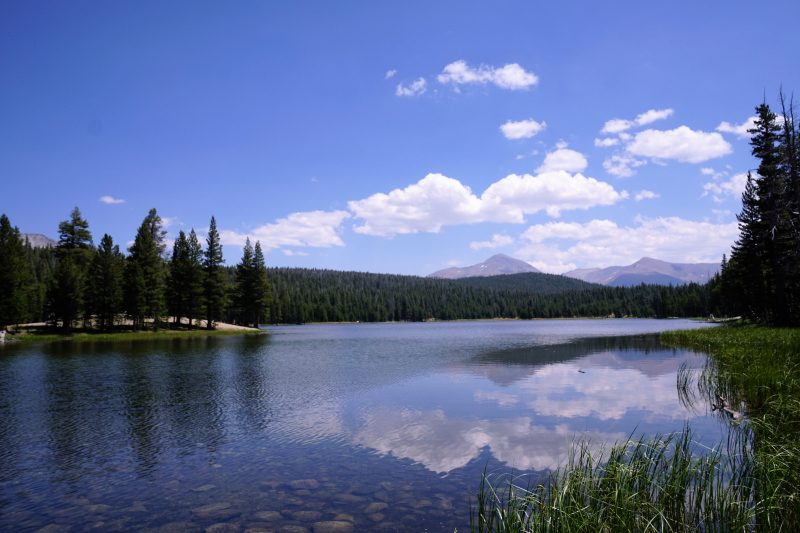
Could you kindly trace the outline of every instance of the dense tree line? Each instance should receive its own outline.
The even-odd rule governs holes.
[[[778,325],[798,325],[800,321],[800,151],[792,101],[780,93],[781,115],[775,114],[765,102],[756,108],[757,119],[754,128],[750,130],[752,153],[759,162],[756,173],[749,172],[745,191],[742,196],[742,212],[737,216],[741,235],[732,248],[730,260],[723,259],[721,274],[715,282],[715,296],[724,312],[730,315],[741,315],[753,321]]]
[[[395,275],[294,268],[269,268],[267,274],[275,295],[269,311],[273,323],[292,324],[314,322],[356,322],[447,320],[459,319],[601,317],[613,315],[617,317],[686,317],[705,316],[716,309],[710,287],[696,284],[673,286],[642,285],[635,287],[599,287],[588,289],[572,289],[557,293],[539,293],[522,290],[474,286],[452,280]]]
[[[508,274],[492,276],[462,278],[455,281],[459,283],[480,287],[487,287],[497,289],[521,290],[545,294],[559,293],[571,290],[580,290],[598,288],[602,285],[560,275],[527,272],[529,273]]]
[[[0,326],[45,320],[60,325],[66,333],[77,323],[106,330],[121,326],[124,320],[134,329],[170,327],[169,316],[174,328],[185,322],[190,327],[196,327],[199,319],[205,319],[207,329],[222,320],[258,325],[267,319],[272,297],[260,242],[253,247],[247,240],[241,262],[236,266],[233,280],[228,276],[214,216],[211,222],[204,250],[193,228],[188,236],[181,230],[171,251],[167,251],[166,236],[161,217],[152,208],[139,227],[126,256],[106,233],[96,247],[87,223],[76,206],[67,220],[59,224],[59,242],[55,248],[32,248],[28,242],[21,239],[19,229],[12,226],[6,215],[0,216]]]

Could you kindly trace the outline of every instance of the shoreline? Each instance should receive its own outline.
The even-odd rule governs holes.
[[[86,329],[79,327],[74,328],[70,334],[63,334],[56,329],[43,323],[20,324],[15,326],[9,326],[5,341],[0,346],[20,343],[49,342],[58,342],[62,341],[81,342],[131,341],[194,338],[239,335],[258,335],[268,333],[262,329],[247,327],[224,323],[217,323],[214,329],[210,330],[205,329],[205,321],[200,321],[196,329],[173,329],[169,327],[155,331],[143,330],[138,331],[124,330],[103,331],[98,329]]]

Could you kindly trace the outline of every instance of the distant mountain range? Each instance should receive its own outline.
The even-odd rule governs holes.
[[[52,246],[53,247],[57,246],[58,242],[48,237],[41,234],[33,234],[21,233],[20,236],[23,243],[27,238],[33,248],[44,248],[48,246]]]
[[[642,283],[649,284],[670,285],[683,285],[692,282],[704,284],[720,270],[720,263],[702,263],[690,264],[670,263],[655,259],[646,257],[628,266],[615,266],[604,268],[578,269],[565,273],[564,276],[604,285],[617,287],[638,285]]]
[[[539,270],[525,262],[503,254],[498,254],[491,257],[482,263],[462,268],[456,267],[440,270],[426,276],[432,278],[455,279],[474,277],[494,276],[504,274],[533,273],[541,273]]]

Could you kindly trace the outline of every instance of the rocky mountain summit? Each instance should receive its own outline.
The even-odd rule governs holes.
[[[59,243],[55,240],[41,234],[35,234],[21,233],[20,236],[23,241],[28,240],[33,248],[44,248],[49,246],[54,247]]]
[[[503,254],[497,254],[483,262],[478,264],[466,267],[454,267],[437,271],[427,276],[432,278],[455,279],[474,277],[492,276],[504,274],[512,274],[532,272],[533,273],[541,273],[538,269],[525,262]]]

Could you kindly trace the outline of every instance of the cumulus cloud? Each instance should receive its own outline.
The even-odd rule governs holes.
[[[437,78],[440,83],[457,85],[464,84],[480,84],[493,83],[499,87],[511,90],[524,90],[531,86],[535,86],[538,82],[538,78],[535,74],[526,71],[517,63],[508,64],[501,68],[495,68],[482,65],[476,69],[468,66],[465,61],[460,60],[446,66],[441,74]]]
[[[601,133],[614,134],[622,132],[635,126],[639,126],[651,123],[657,120],[668,118],[674,113],[674,109],[665,109],[663,110],[650,110],[637,116],[635,120],[615,119],[607,121],[601,131]]]
[[[427,86],[425,79],[421,77],[417,80],[407,87],[403,87],[402,83],[397,85],[396,94],[398,96],[417,96],[422,94],[426,92]]]
[[[576,151],[563,148],[547,154],[543,163],[536,171],[540,173],[552,172],[561,170],[569,172],[580,172],[584,170],[588,164],[586,158],[580,153]]]
[[[515,139],[528,138],[532,137],[547,127],[545,122],[539,123],[531,119],[516,122],[512,122],[511,120],[499,127],[505,137],[509,139]]]
[[[636,172],[632,169],[646,164],[646,161],[636,159],[627,155],[613,155],[605,160],[603,163],[603,167],[607,172],[620,178],[633,176]]]
[[[485,248],[494,249],[501,247],[507,246],[514,243],[514,239],[506,235],[494,234],[491,241],[486,241],[480,242],[474,241],[470,243],[470,248],[476,251],[478,251]]]
[[[657,258],[666,261],[688,263],[718,261],[722,253],[726,253],[739,234],[738,223],[717,224],[687,220],[676,217],[646,218],[638,215],[634,220],[636,225],[621,227],[609,220],[593,220],[583,224],[579,223],[553,222],[532,226],[520,236],[520,240],[526,240],[530,243],[515,252],[516,256],[527,260],[536,265],[537,260],[549,263],[575,263],[601,267],[629,264],[644,256]]]
[[[643,190],[636,194],[634,198],[638,202],[644,199],[652,199],[659,198],[660,195],[651,191]]]
[[[613,138],[606,138],[602,139],[596,138],[593,144],[597,147],[607,147],[619,144],[619,139]]]
[[[754,129],[757,118],[754,116],[749,118],[743,124],[734,125],[724,121],[716,128],[716,131],[736,134],[740,139],[749,138],[752,136],[748,131],[750,129]]]
[[[99,201],[108,204],[114,204],[123,203],[126,201],[122,199],[116,199],[111,196],[104,196],[99,199]]]
[[[703,184],[704,191],[701,197],[706,196],[712,192],[712,198],[716,203],[720,203],[724,201],[723,196],[732,196],[735,198],[740,198],[745,188],[747,181],[747,173],[741,173],[733,176],[727,182],[710,182]]]
[[[354,228],[357,233],[385,236],[423,232],[438,232],[443,225],[467,224],[481,222],[524,223],[524,215],[544,210],[549,216],[558,217],[562,210],[586,209],[600,205],[611,205],[627,197],[627,191],[618,192],[609,184],[578,174],[572,175],[562,169],[537,175],[510,175],[487,188],[480,198],[457,180],[438,174],[430,174],[418,182],[403,189],[396,189],[387,194],[379,193],[362,200],[348,202],[348,207],[356,218],[365,220],[363,224]]]
[[[631,142],[627,144],[626,149],[630,154],[647,157],[662,159],[674,159],[681,162],[699,163],[726,155],[732,152],[731,145],[725,141],[719,133],[710,133],[692,130],[686,126],[681,126],[675,129],[666,131],[652,130],[647,130],[637,133]]]
[[[344,221],[352,215],[345,211],[314,211],[293,213],[285,218],[279,219],[273,224],[266,224],[245,233],[231,230],[225,230],[219,231],[222,244],[243,246],[246,238],[250,238],[251,242],[259,241],[264,249],[273,249],[285,246],[298,247],[318,247],[345,246],[340,236],[341,226]]]
[[[397,72],[397,70],[390,70],[386,73],[385,78],[386,79],[388,79],[394,76]]]

